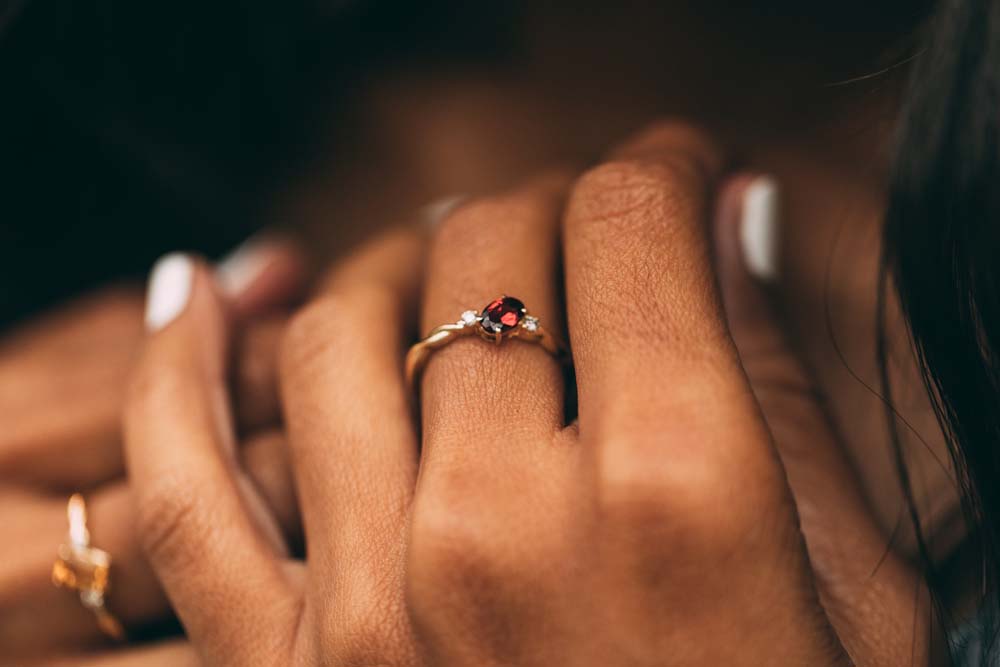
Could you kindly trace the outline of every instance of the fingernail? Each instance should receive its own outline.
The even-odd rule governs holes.
[[[424,223],[430,227],[434,227],[438,224],[452,212],[456,208],[467,199],[467,195],[461,194],[442,197],[424,206],[421,212],[421,217]]]
[[[740,230],[740,243],[745,264],[751,275],[764,282],[773,282],[779,277],[780,249],[780,193],[777,183],[769,177],[758,177],[746,189],[743,197]]]
[[[152,269],[148,286],[145,319],[146,328],[150,332],[158,331],[175,319],[185,308],[189,300],[194,276],[194,265],[190,257],[181,253],[171,253],[158,260]]]
[[[251,237],[238,246],[216,264],[215,275],[222,291],[229,296],[238,296],[256,281],[271,260],[274,247],[273,241],[266,237],[256,235]]]

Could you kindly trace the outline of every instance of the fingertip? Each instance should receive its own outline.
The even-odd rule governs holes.
[[[741,350],[761,331],[772,330],[777,312],[772,290],[780,275],[780,244],[781,224],[779,203],[780,191],[774,178],[751,173],[741,173],[728,178],[722,185],[717,196],[714,225],[715,263],[720,290],[730,330]]]
[[[195,264],[188,254],[174,252],[163,256],[153,265],[148,283],[145,312],[145,322],[148,333],[154,333],[164,328],[180,316],[187,307],[190,300],[194,279]]]
[[[186,253],[170,253],[157,261],[151,273],[147,295],[146,316],[148,339],[144,356],[145,363],[158,368],[162,363],[179,362],[185,359],[195,360],[200,365],[206,364],[220,374],[224,372],[229,341],[230,308],[218,285],[212,268],[202,259]]]
[[[717,200],[714,230],[715,243],[720,271],[735,274],[745,274],[756,281],[765,284],[775,283],[780,277],[781,199],[780,187],[774,178],[764,175],[741,173],[728,178],[720,188]]]
[[[750,274],[760,281],[767,283],[774,283],[780,275],[780,240],[781,230],[780,191],[777,183],[773,178],[766,176],[759,176],[749,183],[743,194],[740,228],[740,244],[745,265]]]
[[[188,255],[173,255],[159,263],[151,279],[149,312],[155,314],[141,357],[136,363],[122,421],[129,479],[136,507],[134,521],[141,545],[183,623],[193,636],[235,636],[238,631],[253,637],[255,631],[236,624],[228,625],[203,604],[206,595],[227,595],[240,607],[255,608],[288,594],[285,581],[279,576],[272,544],[261,536],[270,536],[277,547],[281,541],[276,530],[254,524],[254,516],[262,506],[253,495],[254,490],[241,476],[235,449],[236,439],[227,387],[229,308],[210,265]],[[205,531],[214,525],[226,525],[225,531]],[[247,659],[233,658],[237,663],[246,664]]]
[[[253,236],[235,249],[216,264],[214,273],[221,292],[231,304],[238,317],[250,317],[294,300],[301,294],[307,279],[309,263],[306,254],[298,244],[289,238],[267,232]]]
[[[128,391],[123,412],[126,457],[132,475],[135,461],[145,459],[145,447],[135,446],[152,440],[151,434],[165,423],[172,429],[185,413],[181,404],[193,397],[202,397],[205,386],[224,383],[227,363],[228,329],[225,308],[211,271],[202,260],[186,253],[170,253],[155,263],[150,277],[146,307],[147,336],[130,374]]]

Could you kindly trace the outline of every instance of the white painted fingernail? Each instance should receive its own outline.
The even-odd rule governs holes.
[[[247,289],[261,274],[269,264],[273,256],[274,243],[267,237],[256,235],[246,240],[217,263],[215,274],[221,289],[227,296],[237,296]]]
[[[158,331],[170,323],[185,309],[190,297],[194,275],[194,264],[189,256],[179,253],[171,253],[158,260],[152,269],[148,285],[145,318],[146,329],[150,332]]]
[[[456,208],[466,200],[468,196],[463,194],[442,197],[424,206],[421,212],[421,217],[425,224],[430,227],[434,227],[438,224],[452,212]]]
[[[766,282],[773,282],[778,278],[780,271],[780,193],[777,183],[769,177],[759,177],[747,187],[743,198],[740,230],[740,240],[744,261],[749,272],[757,279]]]

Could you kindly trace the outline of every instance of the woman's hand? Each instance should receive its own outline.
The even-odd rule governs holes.
[[[6,659],[92,645],[102,640],[98,626],[75,592],[54,588],[50,576],[58,545],[66,541],[68,494],[84,490],[88,503],[93,544],[113,554],[111,609],[132,630],[170,615],[168,604],[135,538],[132,501],[125,480],[119,431],[127,376],[143,341],[143,299],[136,289],[114,288],[96,293],[20,327],[0,341],[0,406],[4,427],[0,440],[0,523],[4,528],[4,542],[0,547],[0,652]],[[257,318],[299,296],[303,275],[301,257],[286,244],[252,244],[218,269],[229,288],[226,299],[242,321],[254,320],[241,333],[233,382],[244,440],[241,453],[249,474],[293,539],[297,514],[283,434],[279,429],[274,361],[283,318]]]
[[[223,396],[228,333],[223,308],[204,267],[194,269],[194,288],[181,313],[147,342],[126,411],[126,446],[145,548],[195,646],[208,664],[566,665],[884,665],[919,664],[926,659],[925,611],[918,578],[890,554],[879,567],[885,547],[806,376],[769,317],[767,300],[747,273],[736,241],[745,179],[728,185],[719,208],[716,252],[709,240],[710,210],[724,159],[709,138],[684,126],[670,125],[646,133],[570,186],[563,177],[546,177],[510,194],[465,204],[446,219],[434,239],[423,294],[417,295],[421,242],[412,234],[392,235],[359,254],[293,322],[282,346],[282,396],[309,557],[297,564],[274,552],[246,511]],[[418,302],[423,331],[503,293],[517,295],[556,332],[565,320],[577,376],[579,419],[565,426],[563,369],[539,347],[514,342],[492,347],[471,336],[434,353],[421,383],[421,438],[404,387],[401,360]],[[566,310],[559,286],[560,238]]]

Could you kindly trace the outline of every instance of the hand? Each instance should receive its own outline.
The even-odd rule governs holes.
[[[126,444],[145,548],[195,646],[208,664],[657,665],[896,665],[925,660],[924,607],[917,576],[891,554],[876,568],[885,547],[804,372],[765,313],[766,300],[743,267],[735,241],[741,180],[725,189],[717,227],[719,279],[713,269],[708,216],[724,160],[710,138],[671,124],[645,134],[575,182],[567,199],[565,180],[550,176],[507,195],[466,204],[449,216],[434,239],[419,318],[424,331],[502,293],[517,294],[550,329],[561,329],[558,257],[562,237],[567,327],[577,374],[579,419],[565,426],[563,369],[537,346],[513,342],[497,347],[468,337],[434,353],[420,386],[422,438],[418,439],[400,364],[417,298],[420,241],[411,234],[393,236],[362,252],[290,326],[281,357],[282,397],[309,555],[305,565],[288,561],[269,549],[240,502],[227,419],[219,404],[227,350],[226,321],[206,270],[197,269],[193,294],[180,316],[146,343],[126,412]],[[717,286],[732,311],[727,325]]]
[[[119,432],[127,375],[143,340],[142,297],[137,290],[122,287],[101,291],[25,325],[0,341],[0,412],[5,426],[0,436],[0,523],[4,528],[4,542],[0,547],[0,655],[9,658],[95,644],[103,639],[93,618],[73,592],[52,586],[51,571],[57,548],[67,537],[66,503],[70,492],[86,492],[93,543],[113,554],[111,608],[131,630],[167,616],[170,610],[154,575],[142,555],[133,530],[133,507],[125,480]],[[242,321],[254,320],[240,337],[238,371],[233,379],[244,442],[242,455],[250,476],[293,539],[297,513],[282,432],[278,430],[277,395],[273,366],[282,317],[257,318],[296,297],[303,278],[301,257],[285,245],[252,246],[227,267],[245,268],[239,276],[230,271],[228,299]],[[256,263],[254,275],[246,274],[247,262]]]

